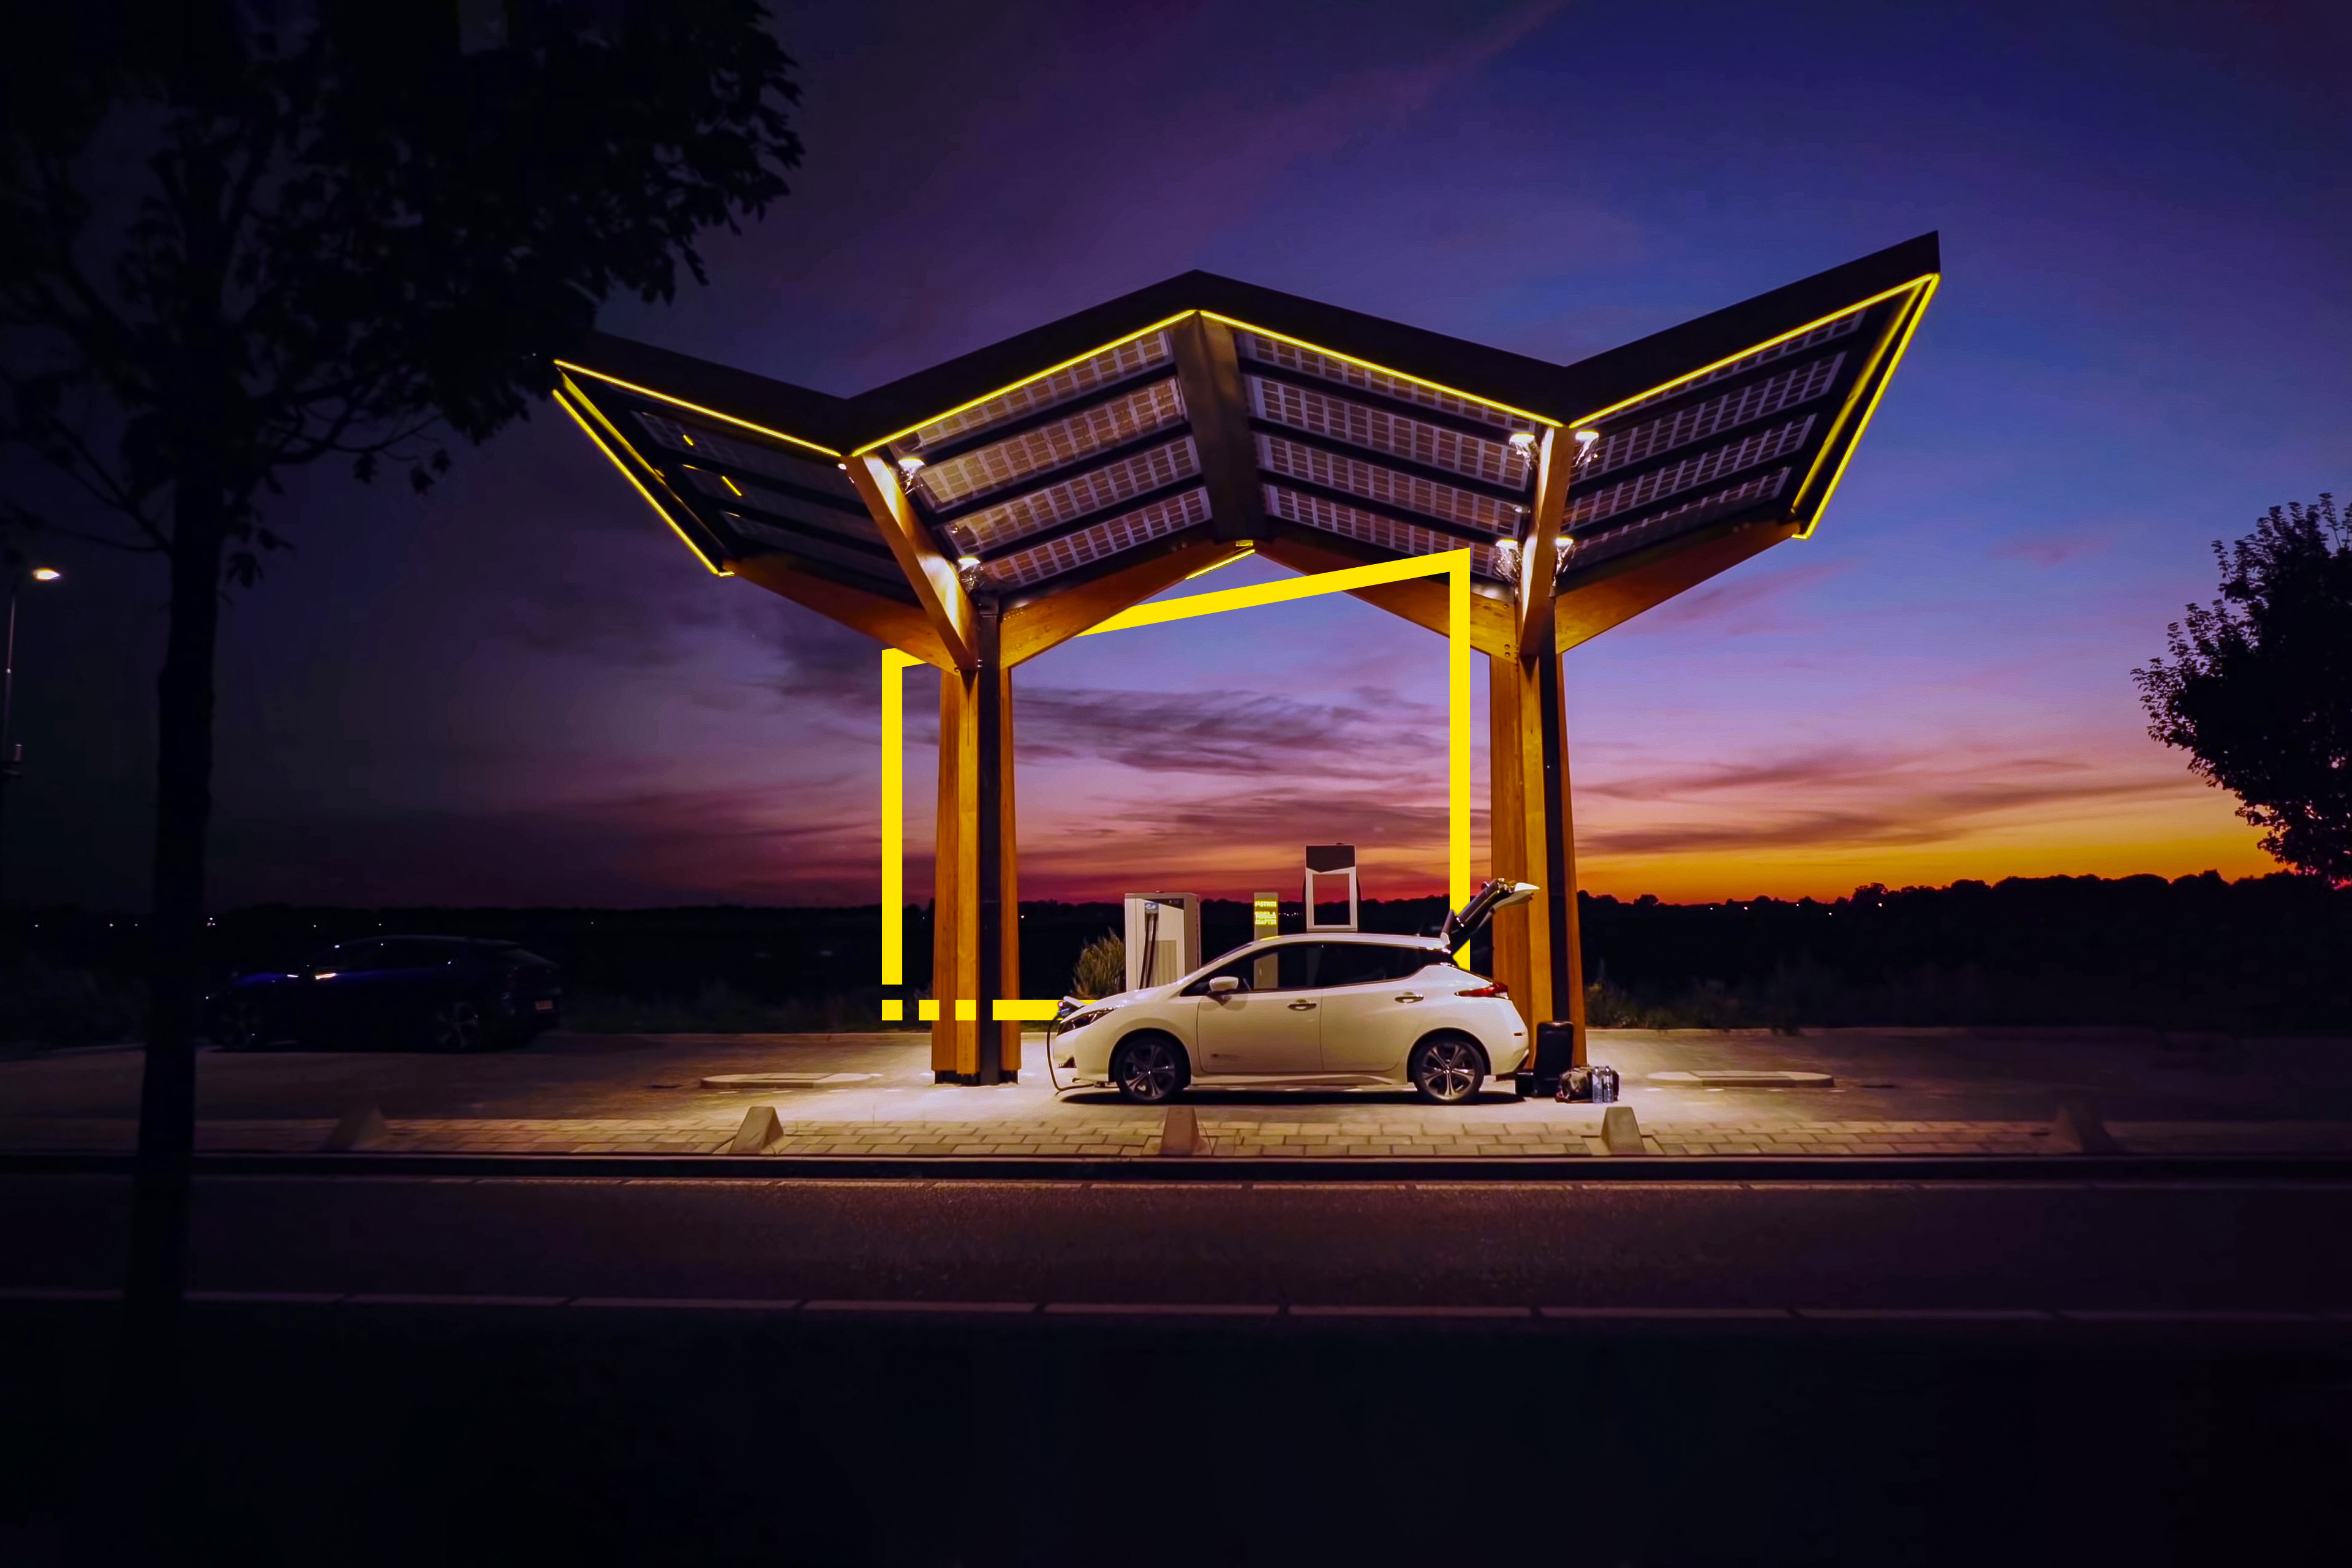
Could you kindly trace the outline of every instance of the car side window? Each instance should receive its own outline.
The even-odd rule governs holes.
[[[1449,961],[1438,952],[1412,948],[1398,947],[1390,949],[1392,965],[1389,979],[1404,980],[1419,974],[1432,966],[1448,964]]]
[[[385,949],[389,944],[380,942],[361,942],[336,945],[314,959],[309,967],[314,972],[354,972],[373,970],[384,966]]]
[[[455,955],[455,950],[446,944],[420,942],[393,942],[383,944],[386,950],[383,967],[396,969],[421,969],[445,966]]]
[[[1388,944],[1355,942],[1325,943],[1316,984],[1318,989],[1389,982],[1400,976],[1402,963],[1412,956],[1408,951]],[[1416,971],[1422,966],[1416,960],[1406,973]]]
[[[1294,943],[1233,960],[1202,975],[1186,987],[1183,995],[1206,995],[1209,981],[1221,975],[1237,978],[1243,992],[1294,991],[1311,988],[1314,984],[1317,956],[1324,951],[1325,944]]]

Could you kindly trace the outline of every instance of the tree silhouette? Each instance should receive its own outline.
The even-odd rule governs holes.
[[[764,212],[801,153],[787,118],[791,67],[756,0],[450,0],[411,5],[361,0],[89,0],[41,6],[8,0],[0,36],[0,442],[37,453],[82,493],[68,507],[0,506],[0,521],[163,556],[170,569],[169,626],[159,684],[151,1007],[142,1100],[131,1288],[133,1321],[175,1313],[184,1266],[216,629],[226,589],[252,586],[280,536],[264,507],[289,467],[339,459],[363,480],[389,463],[422,491],[447,467],[450,437],[479,442],[526,411],[612,292],[669,299],[680,265],[705,281],[697,236]]]
[[[2315,504],[2273,508],[2252,533],[2227,548],[2214,542],[2222,597],[2167,627],[2172,663],[2158,658],[2134,672],[2156,741],[2190,752],[2192,772],[2240,796],[2239,816],[2263,829],[2263,848],[2285,865],[2338,884],[2352,883],[2352,523],[2325,493]]]

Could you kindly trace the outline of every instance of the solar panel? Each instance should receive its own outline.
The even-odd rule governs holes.
[[[981,569],[985,578],[1000,586],[1027,586],[1208,521],[1209,510],[1204,489],[1197,488],[991,563]]]
[[[1498,534],[1515,531],[1524,508],[1475,492],[1456,489],[1260,432],[1255,437],[1259,467],[1265,471],[1339,490]]]
[[[1528,455],[1502,439],[1484,439],[1289,384],[1257,376],[1244,377],[1253,412],[1262,418],[1351,445],[1514,489],[1524,488],[1533,468]]]
[[[825,563],[847,568],[880,583],[896,586],[903,584],[903,576],[887,552],[861,552],[849,543],[804,534],[730,511],[721,511],[727,530],[745,541],[803,559]]]
[[[1785,456],[1801,446],[1817,416],[1809,415],[1803,418],[1758,431],[1740,441],[1719,447],[1570,501],[1566,523],[1570,527],[1584,527],[1707,482],[1721,476]]]
[[[1098,452],[1139,438],[1184,419],[1184,407],[1173,376],[1076,414],[918,470],[915,482],[922,496],[936,510],[1031,479]]]
[[[1449,535],[1269,483],[1264,487],[1265,504],[1271,515],[1406,556],[1433,554],[1464,547],[1465,542]],[[1473,573],[1498,580],[1492,546],[1472,545]]]
[[[1238,353],[1244,358],[1398,401],[1413,404],[1458,417],[1479,421],[1507,432],[1540,429],[1539,423],[1489,404],[1441,390],[1426,384],[1323,353],[1285,341],[1245,331],[1234,333]]]
[[[635,418],[658,445],[692,456],[712,466],[759,474],[838,494],[863,513],[863,506],[847,479],[829,458],[804,458],[780,448],[734,437],[646,410],[637,410]]]
[[[1790,369],[1650,422],[1607,432],[1578,476],[1580,481],[1819,397],[1829,392],[1846,356],[1842,353]]]
[[[950,441],[978,430],[1046,409],[1171,362],[1173,354],[1167,332],[1160,331],[1129,341],[919,428],[906,446],[909,451]]]
[[[947,525],[948,532],[962,552],[975,553],[989,552],[1032,534],[1071,521],[1201,473],[1194,440],[1188,435],[1162,446],[955,520]]]
[[[877,542],[881,536],[869,517],[862,511],[855,514],[768,488],[754,481],[747,486],[737,483],[730,476],[694,465],[677,465],[688,489],[717,500],[722,507],[751,507],[832,534]]]
[[[1705,387],[1846,335],[1860,326],[1869,307],[1860,307],[1807,332],[1761,349],[1705,373],[1664,388],[1613,412],[1614,417],[1687,395]]]
[[[1578,540],[1568,563],[1580,567],[1704,524],[1728,513],[1780,495],[1792,469],[1785,466],[1775,471]]]

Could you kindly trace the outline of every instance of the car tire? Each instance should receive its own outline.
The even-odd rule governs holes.
[[[1113,1052],[1110,1063],[1110,1078],[1121,1097],[1133,1104],[1162,1104],[1181,1091],[1189,1081],[1189,1067],[1181,1046],[1172,1037],[1160,1032],[1143,1032],[1124,1039]]]
[[[469,1000],[458,998],[437,1004],[431,1013],[428,1026],[431,1042],[437,1050],[451,1054],[466,1054],[480,1049],[488,1043],[489,1032],[488,1023],[478,1007]]]
[[[1438,1034],[1418,1042],[1408,1058],[1408,1077],[1419,1097],[1427,1103],[1454,1106],[1467,1101],[1475,1096],[1486,1077],[1486,1059],[1475,1041],[1461,1034]]]
[[[267,1033],[259,1008],[250,1002],[236,1002],[222,1008],[214,1036],[215,1042],[223,1051],[247,1052],[259,1049],[266,1042]]]

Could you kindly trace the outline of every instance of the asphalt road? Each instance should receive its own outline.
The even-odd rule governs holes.
[[[185,1426],[199,1500],[188,1534],[204,1561],[354,1563],[1262,1564],[1506,1562],[1586,1564],[2340,1562],[2352,1442],[2352,1184],[1127,1184],[264,1176],[199,1181]],[[102,1293],[119,1280],[128,1189],[111,1176],[0,1176],[0,1334],[13,1349],[0,1384],[0,1563],[65,1563],[121,1513],[124,1470],[110,1448],[119,1344]]]
[[[198,1184],[193,1286],[205,1292],[699,1301],[1123,1305],[1537,1310],[1902,1314],[2304,1314],[2352,1330],[2352,1184],[1128,1184],[265,1176],[205,1178]],[[93,1174],[0,1177],[0,1289],[104,1289],[119,1283],[128,1193],[124,1181]]]

